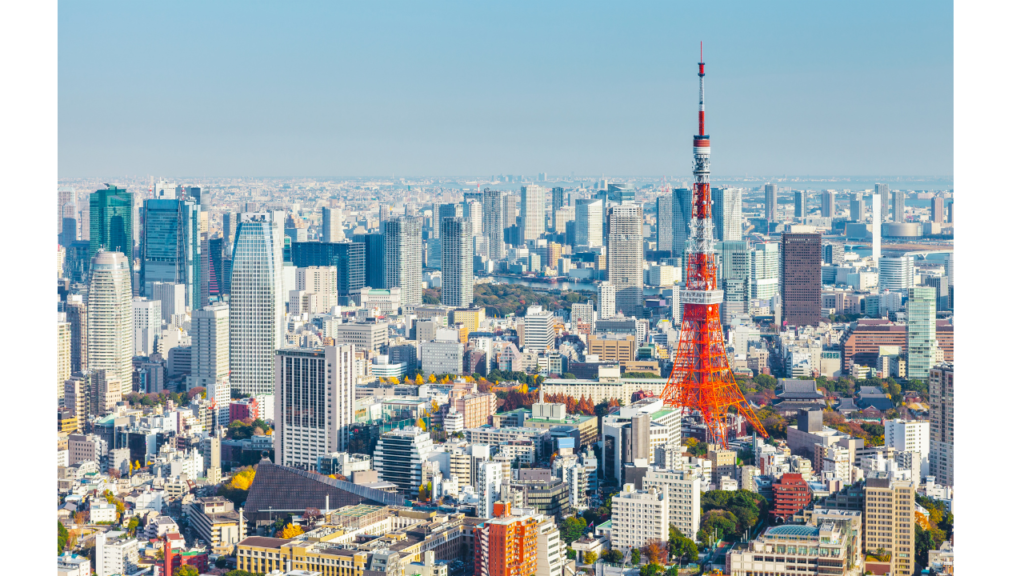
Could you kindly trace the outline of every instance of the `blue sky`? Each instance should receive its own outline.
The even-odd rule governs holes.
[[[696,129],[698,48],[705,43],[708,127],[713,143],[713,175],[953,175],[953,4],[947,1],[855,2],[380,2],[376,3],[196,2],[59,2],[59,176],[63,178],[131,175],[204,176],[336,176],[554,174],[683,176],[690,172],[690,138]]]

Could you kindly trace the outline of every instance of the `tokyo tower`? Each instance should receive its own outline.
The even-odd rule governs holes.
[[[739,389],[728,363],[718,307],[723,300],[723,292],[718,289],[712,226],[710,183],[710,137],[705,132],[704,87],[705,72],[701,45],[701,60],[699,64],[700,93],[699,130],[693,141],[694,156],[692,204],[692,216],[686,258],[685,289],[680,291],[683,310],[679,339],[672,372],[660,396],[669,406],[699,410],[708,429],[708,442],[728,447],[727,414],[732,406],[763,436],[767,437],[766,432]]]

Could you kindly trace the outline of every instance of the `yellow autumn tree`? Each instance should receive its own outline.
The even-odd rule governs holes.
[[[282,538],[287,539],[293,538],[300,535],[304,533],[304,532],[300,526],[290,523],[286,525],[282,531]]]
[[[231,488],[239,490],[248,490],[253,482],[255,474],[255,470],[251,469],[246,469],[239,472],[232,476],[230,483]]]
[[[427,431],[427,426],[425,421],[422,418],[417,420],[417,425],[421,430],[426,431]]]
[[[430,374],[428,377],[428,382],[432,383],[436,383],[437,381],[437,379],[435,375],[434,374]]]
[[[436,400],[432,400],[431,402],[430,409],[430,413],[432,414],[437,413],[440,409],[438,402]]]
[[[407,384],[411,384],[412,382],[412,381],[409,376],[406,376],[404,380],[404,383]]]
[[[400,384],[400,382],[397,377],[390,377],[389,380],[390,383],[394,385],[396,385]]]
[[[422,374],[417,374],[415,380],[416,385],[420,385],[424,384],[424,380]]]

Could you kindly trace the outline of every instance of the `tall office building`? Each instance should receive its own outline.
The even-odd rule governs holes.
[[[344,222],[344,216],[342,208],[333,208],[323,207],[321,211],[322,212],[321,231],[321,242],[345,242],[345,237],[343,228]]]
[[[879,259],[878,265],[879,269],[878,282],[878,287],[879,291],[890,290],[894,291],[901,290],[907,290],[914,286],[915,269],[914,262],[914,258],[910,256],[894,257],[886,257],[884,256]]]
[[[837,216],[836,209],[836,192],[832,190],[824,190],[821,194],[821,206],[820,215],[824,218],[834,218]]]
[[[505,196],[498,190],[485,189],[483,193],[482,217],[483,221],[483,233],[488,239],[488,258],[493,261],[501,260],[505,257],[504,242],[505,214]]]
[[[503,229],[507,229],[517,225],[519,213],[519,196],[513,193],[502,193],[502,201],[501,199]]]
[[[73,187],[58,187],[58,233],[62,238],[77,239],[77,193]],[[72,220],[71,225],[71,229],[64,229],[68,219]]]
[[[874,193],[880,197],[880,216],[876,216],[876,221],[879,223],[889,221],[890,217],[890,194],[888,184],[875,183]]]
[[[794,218],[802,218],[807,216],[807,191],[798,190],[794,192]]]
[[[381,235],[368,234],[363,236],[356,236],[353,242],[297,242],[292,244],[292,264],[298,268],[319,267],[335,267],[337,277],[336,295],[337,301],[331,303],[332,307],[342,301],[347,302],[368,284],[368,275],[374,271],[382,269],[383,251],[379,250],[378,259],[371,258],[369,252],[373,242],[366,241],[369,236],[382,245]],[[367,266],[368,262],[376,263],[376,266]]]
[[[132,310],[131,270],[127,258],[119,252],[99,251],[92,261],[92,275],[89,289],[88,342],[88,365],[90,370],[105,370],[120,381],[122,394],[132,392],[133,323]]]
[[[379,232],[353,236],[353,243],[360,243],[364,245],[364,266],[365,270],[364,285],[377,289],[386,289],[385,270],[383,264],[385,258],[384,235]]]
[[[575,213],[575,246],[599,246],[603,244],[603,203],[600,199],[582,198],[576,200]]]
[[[855,222],[862,222],[866,220],[866,203],[859,193],[852,195],[850,203],[850,221]]]
[[[200,254],[199,207],[191,198],[186,200],[176,199],[173,194],[144,201],[140,240],[140,292],[144,297],[153,298],[153,284],[157,281],[185,285],[186,305],[192,310],[206,304],[201,294],[200,271]]]
[[[806,233],[783,233],[781,264],[782,320],[793,326],[817,325],[822,316],[821,283],[821,235]]]
[[[540,306],[529,306],[524,319],[524,329],[523,348],[541,352],[554,349],[554,316],[552,312],[545,310]]]
[[[909,298],[907,304],[907,379],[927,380],[931,369],[935,363],[935,356],[937,345],[935,325],[936,315],[936,308],[935,287],[911,287],[909,291]]]
[[[89,233],[90,259],[101,251],[119,252],[125,256],[129,262],[134,258],[133,225],[134,218],[133,209],[133,195],[124,189],[120,189],[113,185],[108,185],[107,189],[98,190],[90,195],[89,208]]]
[[[374,450],[373,469],[377,471],[379,480],[395,484],[400,492],[407,495],[418,495],[419,488],[427,480],[423,474],[423,466],[432,450],[432,442],[429,434],[415,426],[408,426],[381,435]]]
[[[944,220],[944,200],[942,196],[937,193],[933,198],[931,204],[931,220],[933,223],[942,224]]]
[[[899,223],[905,222],[905,204],[906,192],[901,190],[897,190],[893,192],[893,221]]]
[[[672,208],[673,199],[671,195],[667,195],[658,197],[656,203],[656,242],[657,250],[671,252],[673,247]]]
[[[553,187],[551,191],[552,195],[552,213],[553,213],[564,206],[568,206],[570,204],[568,195],[563,187]]]
[[[181,284],[158,282],[154,282],[152,286],[152,299],[160,302],[161,320],[169,325],[181,325],[184,318],[187,313],[186,295],[185,285]]]
[[[157,300],[149,300],[145,298],[137,297],[132,299],[133,329],[133,349],[134,355],[143,356],[148,356],[157,351],[157,344],[162,328],[161,302]]]
[[[349,428],[354,422],[355,350],[352,344],[311,349],[307,348],[277,350],[274,373],[275,383],[275,427],[274,442],[275,464],[316,471],[319,457],[347,450]]]
[[[470,226],[470,236],[477,236],[482,234],[482,228],[483,216],[482,203],[475,201],[464,203],[464,215]]]
[[[936,307],[937,311],[946,311],[950,310],[949,282],[947,276],[933,276],[924,278],[924,285],[935,288],[936,292]]]
[[[608,245],[608,280],[616,287],[616,309],[628,316],[642,316],[643,308],[643,221],[642,206],[631,203],[613,205],[609,208]]]
[[[58,314],[58,358],[57,369],[58,373],[57,382],[57,390],[58,406],[63,406],[64,400],[64,383],[71,377],[71,325],[66,319],[66,314],[62,312]]]
[[[69,360],[71,373],[76,374],[86,371],[88,367],[88,309],[81,295],[71,294],[65,304],[66,319],[69,324],[71,344]]]
[[[270,213],[244,213],[237,227],[232,262],[232,292],[229,311],[229,348],[230,382],[232,391],[249,394],[266,407],[266,397],[274,394],[274,352],[282,343],[282,301],[277,294],[282,288],[280,263],[275,257],[275,237]]]
[[[781,261],[778,243],[774,242],[757,243],[751,251],[750,294],[750,299],[757,300],[767,300],[780,292],[780,265]]]
[[[673,200],[672,205],[673,246],[672,251],[674,257],[686,257],[688,247],[689,233],[692,216],[692,190],[688,188],[673,189],[672,196]]]
[[[603,282],[598,285],[597,294],[597,319],[605,319],[610,318],[615,315],[616,309],[616,293],[615,286],[609,282]]]
[[[720,307],[721,322],[727,326],[733,318],[748,311],[747,304],[750,297],[750,276],[752,268],[751,261],[752,252],[744,241],[728,241],[719,243],[717,251],[720,256],[718,272],[719,280],[718,285],[723,291],[723,301]]]
[[[189,387],[208,387],[230,376],[230,305],[223,303],[217,303],[192,312],[192,333],[191,373],[189,379]]]
[[[532,184],[521,187],[520,214],[520,236],[519,241],[520,245],[526,245],[528,240],[534,240],[542,236],[545,230],[546,199],[544,188]]]
[[[712,202],[712,214],[713,236],[716,241],[725,242],[742,241],[742,203],[741,190],[734,188],[712,188],[711,192]]]
[[[418,217],[402,216],[386,220],[382,226],[385,240],[385,282],[388,288],[401,287],[402,304],[407,307],[422,304],[422,250],[421,221]]]
[[[464,218],[446,217],[441,225],[442,261],[441,269],[442,273],[441,303],[446,306],[469,307],[473,300],[474,278],[473,273],[472,240],[470,232],[470,223]]]
[[[915,535],[915,483],[910,480],[894,480],[889,472],[876,472],[866,479],[865,490],[864,551],[882,550],[889,553],[890,567],[888,573],[894,576],[909,576],[914,573]]]
[[[776,185],[770,183],[764,184],[765,202],[765,218],[769,223],[777,221],[777,212],[778,208],[777,193]]]
[[[954,396],[953,363],[944,363],[932,367],[929,372],[929,395],[930,471],[940,485],[954,487]]]

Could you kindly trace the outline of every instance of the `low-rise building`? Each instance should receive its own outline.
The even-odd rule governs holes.
[[[241,512],[235,511],[233,502],[219,496],[196,499],[186,510],[190,525],[199,537],[216,551],[223,553],[229,553],[234,550],[234,546],[245,538],[245,523]]]
[[[851,536],[843,531],[839,525],[830,521],[823,521],[816,526],[804,525],[784,525],[771,527],[744,547],[738,547],[729,552],[726,558],[726,573],[736,576],[758,576],[764,574],[821,576],[847,574],[847,560]]]

